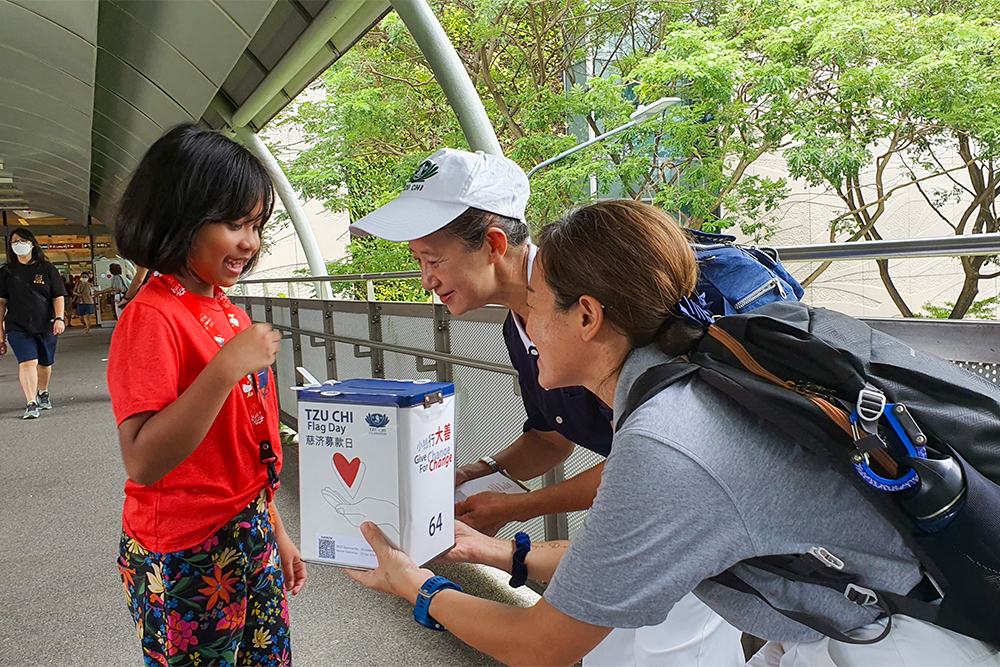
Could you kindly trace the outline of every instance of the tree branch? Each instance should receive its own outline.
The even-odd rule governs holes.
[[[866,209],[884,202],[894,193],[901,189],[917,183],[941,176],[947,172],[940,172],[925,176],[891,188],[875,201],[866,204],[861,208]],[[858,211],[851,210],[831,220],[831,224],[850,216],[855,215]],[[958,171],[966,168],[968,164],[963,164],[949,169],[948,172]],[[863,234],[851,238],[852,241],[858,240]]]
[[[913,313],[894,284],[889,271],[889,260],[885,259],[875,259],[879,270],[880,277],[889,294],[890,297],[897,308],[904,317],[913,317]],[[868,235],[871,240],[883,240],[873,225]]]

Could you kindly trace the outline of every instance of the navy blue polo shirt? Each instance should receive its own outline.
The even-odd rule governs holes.
[[[582,386],[544,390],[538,383],[538,362],[537,351],[524,332],[513,312],[509,312],[503,327],[503,334],[513,367],[517,370],[522,399],[528,416],[523,430],[556,431],[572,442],[606,457],[610,454],[613,435],[612,423],[613,411],[588,390]]]

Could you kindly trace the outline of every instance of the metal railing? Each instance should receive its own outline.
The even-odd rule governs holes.
[[[775,247],[784,263],[870,259],[1000,255],[1000,232],[959,236],[892,240],[864,241]],[[373,300],[373,286],[375,281],[420,278],[420,271],[368,273],[306,278],[277,278],[244,280],[239,283],[243,295],[249,295],[248,287],[261,284],[264,296],[268,296],[268,285],[285,284],[289,295],[295,295],[294,283],[308,283],[313,285],[314,293],[319,294],[318,285],[325,282],[365,282],[368,287],[369,300]]]
[[[525,416],[516,377],[501,332],[507,309],[492,305],[455,318],[439,303],[375,302],[373,285],[375,281],[420,278],[417,271],[334,276],[257,279],[240,282],[243,294],[232,297],[255,321],[268,321],[291,343],[282,347],[275,365],[281,420],[296,428],[296,366],[306,366],[315,376],[341,380],[354,377],[431,379],[455,383],[457,400],[456,431],[456,464],[461,466],[500,450],[520,435]],[[996,383],[1000,369],[1000,324],[994,322],[895,318],[884,319],[862,318],[870,325],[918,348],[952,360]],[[912,256],[1000,253],[1000,234],[985,234],[974,237],[871,242],[778,249],[784,261],[817,261]],[[284,285],[292,296],[298,284],[313,284],[314,295],[321,282],[366,282],[369,301],[331,300],[269,295],[269,286]],[[525,530],[535,539],[567,539],[578,530],[586,513],[576,512],[565,515],[555,515],[508,527],[499,534],[508,538],[517,530]],[[542,478],[529,482],[531,489],[551,485],[586,470],[602,460],[600,456],[579,447],[568,460]],[[254,285],[261,286],[262,295],[248,294]]]
[[[459,317],[452,317],[444,305],[428,303],[383,302],[235,295],[231,299],[246,310],[253,320],[269,322],[287,341],[280,349],[274,368],[281,421],[297,429],[296,395],[292,387],[299,384],[295,368],[302,365],[320,379],[374,378],[427,379],[456,383],[456,465],[465,465],[505,447],[520,435],[525,417],[517,380],[501,332],[507,309],[490,306]],[[565,518],[540,518],[527,523],[527,530],[535,539],[556,535]],[[555,472],[528,484],[537,489],[561,479]]]
[[[303,365],[317,377],[333,379],[360,377],[422,379],[455,382],[457,398],[456,435],[456,464],[461,466],[502,449],[520,435],[525,417],[516,377],[501,333],[507,310],[493,305],[453,318],[444,305],[436,304],[323,300],[277,297],[236,296],[232,298],[256,321],[268,321],[291,343],[281,347],[275,367],[281,421],[297,428],[296,397],[292,386],[299,384],[295,368]],[[1000,323],[985,322],[907,319],[866,319],[869,324],[919,348],[953,360],[995,382],[1000,364]],[[578,530],[586,514],[576,511],[567,515],[554,515],[507,528],[500,536],[510,537],[517,530],[525,530],[535,539],[568,539]],[[580,447],[562,466],[528,485],[536,489],[575,475],[602,461],[601,457]]]
[[[270,286],[277,285],[282,285],[286,287],[285,296],[298,297],[295,285],[302,284],[312,288],[312,297],[321,294],[320,285],[332,283],[365,282],[368,301],[375,301],[374,283],[383,280],[420,279],[420,271],[403,271],[401,272],[371,273],[351,274],[318,277],[272,278],[242,280],[238,285],[243,296],[250,296],[250,286],[261,285],[261,296],[270,296]]]

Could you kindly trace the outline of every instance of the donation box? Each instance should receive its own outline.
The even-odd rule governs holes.
[[[364,520],[377,524],[389,541],[422,566],[454,546],[454,502],[455,492],[454,425],[455,397],[453,384],[416,380],[355,379],[298,390],[299,454],[302,556],[305,560],[364,569],[377,568],[377,559],[359,529]]]

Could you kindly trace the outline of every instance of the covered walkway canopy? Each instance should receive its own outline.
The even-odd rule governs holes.
[[[344,53],[391,9],[386,0],[0,0],[0,171],[0,209],[35,209],[68,219],[71,229],[54,233],[85,233],[91,218],[108,223],[120,187],[149,145],[171,126],[187,121],[199,121],[218,129],[225,124],[216,109],[231,109],[246,127],[254,131],[262,127],[317,76]]]

